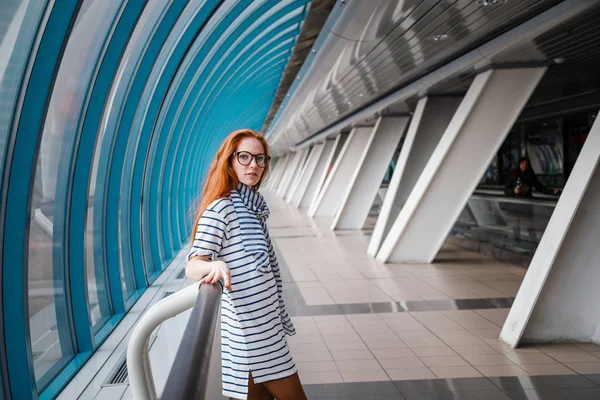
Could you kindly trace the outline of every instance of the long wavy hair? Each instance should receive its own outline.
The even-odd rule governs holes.
[[[217,152],[215,157],[210,166],[202,193],[195,220],[192,230],[192,241],[195,234],[200,218],[210,203],[218,199],[226,197],[230,191],[236,188],[239,182],[235,172],[231,164],[233,160],[233,154],[236,150],[241,140],[248,137],[257,139],[262,145],[265,153],[270,156],[269,148],[266,140],[261,134],[249,129],[242,129],[231,132],[221,145]],[[252,186],[255,190],[259,188],[270,170],[268,164],[264,169],[262,175],[256,185]]]

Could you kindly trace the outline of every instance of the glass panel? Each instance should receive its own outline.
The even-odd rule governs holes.
[[[556,201],[536,199],[507,198],[474,194],[468,202],[452,230],[453,235],[488,244],[499,249],[505,249],[522,255],[526,257],[532,257],[535,252],[555,207]]]
[[[2,0],[0,8],[0,177],[3,176],[3,170],[7,139],[18,95],[29,54],[38,26],[46,5],[47,0]]]
[[[81,37],[74,41],[74,48],[79,48],[79,60],[86,58],[97,60],[100,55],[104,39],[108,34],[122,2],[118,1],[106,2],[99,0],[85,2],[79,14],[76,28],[81,27],[76,32],[81,32]],[[90,320],[95,334],[99,331],[112,314],[109,298],[108,281],[105,268],[94,263],[93,250],[93,238],[94,232],[88,222],[86,229],[85,239],[86,261],[86,275],[88,298],[90,310]],[[90,185],[87,215],[87,221],[91,221],[93,214],[93,197],[95,193],[95,181],[91,181]],[[86,83],[90,78],[95,64],[91,62],[83,66],[79,80],[85,79]],[[83,51],[87,47],[87,55],[83,57]],[[77,80],[76,75],[70,76],[73,81]]]
[[[90,198],[94,197],[98,209],[92,210],[93,205],[91,203],[89,211],[93,218],[88,218],[88,232],[94,232],[94,245],[90,243],[89,252],[102,252],[102,241],[97,238],[101,235],[102,223],[106,218],[99,206],[104,202],[107,194],[104,186],[108,184],[110,173],[106,166],[112,156],[114,135],[119,126],[121,111],[125,104],[132,77],[136,72],[138,63],[157,23],[170,3],[156,0],[148,3],[138,22],[123,56],[110,93],[96,145],[92,174],[93,186],[89,188],[95,192],[89,194]],[[119,258],[119,266],[123,291],[127,301],[137,290],[130,258],[124,256],[122,245],[128,238],[129,233],[119,222],[118,226]],[[121,222],[122,210],[119,206],[118,218]],[[91,253],[88,259],[94,258]],[[95,258],[96,262],[102,258]]]
[[[80,118],[96,65],[107,34],[120,4],[116,2],[105,2],[101,0],[88,0],[82,6],[65,51],[53,91],[43,131],[32,196],[29,262],[29,307],[31,338],[35,376],[39,392],[59,372],[61,368],[76,353],[65,291],[64,236],[68,230],[64,225],[65,213],[69,202],[67,181],[71,176],[74,151]],[[96,327],[111,316],[111,312],[104,270],[94,270],[93,265],[87,264],[87,285],[92,325]],[[83,243],[70,243],[74,246],[83,246]],[[73,264],[72,268],[82,267]]]

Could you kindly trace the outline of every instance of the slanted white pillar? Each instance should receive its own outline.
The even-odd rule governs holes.
[[[421,174],[377,254],[377,259],[381,261],[398,262],[431,263],[480,179],[547,68],[529,68],[490,70],[477,75]]]
[[[290,161],[286,167],[286,170],[282,178],[281,184],[278,188],[276,193],[278,197],[283,197],[287,191],[291,182],[292,178],[295,173],[297,167],[300,160],[301,152],[296,152],[291,155]]]
[[[536,342],[579,341],[600,343],[600,208],[600,117],[597,117],[547,226],[501,332],[500,339],[514,348],[521,343]]]
[[[289,153],[280,158],[276,166],[276,170],[273,172],[273,176],[268,179],[273,181],[270,183],[269,190],[275,194],[281,182],[282,178],[286,170],[286,168],[290,160],[291,155]]]
[[[284,162],[285,156],[272,161],[271,164],[269,174],[263,185],[264,189],[268,191],[272,191],[274,185],[278,178],[277,178],[281,170],[283,162]]]
[[[308,213],[308,217],[321,216],[333,217],[337,211],[342,200],[342,194],[347,190],[351,178],[355,170],[355,166],[363,157],[364,150],[368,145],[372,138],[373,127],[354,127],[343,146],[330,174],[328,176],[315,204],[311,208]]]
[[[317,164],[325,146],[325,143],[318,143],[311,148],[310,153],[301,173],[298,183],[290,199],[289,203],[296,208],[298,207],[303,196],[315,171]]]
[[[445,96],[443,97],[426,97],[419,100],[414,112],[385,197],[366,253],[374,258],[380,247],[385,238],[428,161],[459,105],[463,97]]]
[[[323,186],[327,176],[329,168],[333,162],[336,150],[338,147],[340,142],[341,134],[338,134],[334,139],[326,140],[322,151],[307,187],[300,201],[299,207],[304,207],[309,208],[316,203],[319,193]]]
[[[295,192],[298,186],[299,181],[304,168],[311,149],[309,148],[311,147],[300,150],[299,161],[298,163],[287,192],[285,196],[285,201],[289,203],[292,196]]]
[[[364,149],[361,160],[357,159],[354,166],[353,175],[349,181],[346,192],[340,192],[341,204],[335,216],[331,226],[331,230],[354,229],[362,229],[387,169],[399,144],[410,118],[409,116],[387,116],[379,117],[371,134],[371,140]]]

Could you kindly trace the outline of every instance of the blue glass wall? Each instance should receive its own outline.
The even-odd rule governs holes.
[[[0,303],[0,398],[54,398],[93,353],[140,296],[187,242],[205,172],[221,140],[232,130],[242,128],[261,129],[311,3],[307,0],[180,0],[164,1],[110,0],[3,0],[0,6],[0,240],[1,250]]]

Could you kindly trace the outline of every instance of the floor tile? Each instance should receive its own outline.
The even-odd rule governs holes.
[[[487,321],[457,321],[457,323],[463,327],[468,330],[475,329],[495,329],[499,328],[497,325],[490,321],[485,320]]]
[[[504,376],[521,376],[530,375],[528,372],[516,365],[489,365],[485,366],[478,366],[475,368],[485,376],[491,377]]]
[[[384,370],[349,370],[347,371],[341,371],[342,376],[345,382],[363,382],[386,381],[391,380]]]
[[[555,391],[559,393],[565,400],[596,400],[600,399],[600,388],[573,388],[569,389],[555,389]]]
[[[540,385],[536,385],[531,376],[520,376],[512,377],[508,376],[506,377],[488,377],[487,379],[491,382],[496,386],[504,391],[515,390],[533,389],[544,386]]]
[[[406,348],[407,346],[402,340],[398,339],[383,339],[379,340],[369,339],[364,341],[367,347],[373,350],[376,349],[388,349],[393,348],[397,349],[402,348]]]
[[[348,342],[339,342],[331,341],[326,343],[327,347],[330,351],[349,350],[368,350],[364,342],[360,341]]]
[[[332,361],[319,361],[317,362],[296,362],[296,366],[297,366],[300,372],[333,372],[338,371],[336,364]]]
[[[455,378],[443,379],[421,380],[398,382],[395,383],[399,390],[404,393],[415,392],[422,393],[452,391],[471,391],[492,390],[496,390],[498,386],[496,386],[486,378],[480,377],[472,377],[468,378]]]
[[[533,376],[529,377],[530,381],[537,387],[556,388],[574,388],[597,387],[596,384],[585,377],[580,375],[559,375],[557,376]]]
[[[429,367],[441,367],[462,366],[468,366],[469,364],[465,359],[459,356],[434,356],[430,357],[429,356],[425,357],[419,357],[424,364]]]
[[[582,349],[583,350],[591,353],[596,352],[600,352],[600,345],[592,343],[580,343],[576,344],[577,347]]]
[[[600,360],[599,362],[595,362],[575,363],[576,362],[570,363],[565,363],[565,365],[576,372],[580,374],[596,374],[600,373]]]
[[[450,346],[454,351],[460,355],[482,355],[487,354],[496,355],[499,353],[495,349],[487,345],[478,345],[474,346]]]
[[[497,354],[496,355],[492,354],[475,355],[471,354],[472,355],[464,355],[463,358],[468,361],[471,365],[478,366],[504,365],[509,365],[514,363],[509,359],[503,355]]]
[[[483,399],[488,400],[512,400],[505,393],[499,390],[493,390],[489,391],[478,391],[458,392],[454,392],[455,396],[460,400],[479,400]]]
[[[548,353],[551,357],[562,363],[571,362],[585,362],[587,363],[600,362],[600,360],[588,353],[582,352],[558,352],[556,353]]]
[[[513,349],[506,345],[499,342],[495,343],[488,343],[487,345],[495,350],[499,353],[504,354],[523,354],[528,353],[526,354],[531,354],[536,353],[541,355],[542,351],[536,347],[521,347]]]
[[[403,335],[407,332],[402,332],[398,334],[407,346],[411,348],[424,347],[443,347],[447,345],[441,340],[437,338],[433,338],[428,336],[422,337],[417,337],[405,338]],[[415,333],[414,331],[410,333]]]
[[[509,398],[513,400],[563,400],[565,399],[552,389],[539,388],[535,389],[506,390],[504,391]]]
[[[324,342],[312,343],[298,343],[294,341],[288,339],[289,343],[288,342],[289,346],[293,353],[310,352],[314,352],[327,351],[328,348]]]
[[[553,363],[549,364],[520,364],[519,366],[525,370],[531,375],[571,375],[576,373],[574,371],[561,364],[557,363]]]
[[[584,376],[588,379],[595,383],[599,386],[600,386],[600,374],[585,374]]]
[[[474,368],[470,366],[459,366],[457,367],[431,367],[432,372],[439,378],[461,378],[480,377],[481,373]]]
[[[413,368],[386,368],[386,372],[392,380],[398,380],[396,381],[407,380],[430,379],[435,379],[436,377],[430,369],[426,367],[421,367],[417,368],[411,367]]]
[[[300,353],[294,353],[293,358],[295,362],[302,362],[323,361],[331,361],[333,360],[329,352],[302,352]]]
[[[394,395],[401,396],[398,388],[392,382],[386,381],[382,381],[380,382],[362,382],[350,383],[352,382],[340,383],[316,384],[303,385],[306,395],[310,398],[328,398],[357,396],[370,395]]]
[[[441,392],[420,393],[414,392],[406,393],[402,393],[402,394],[406,400],[456,400],[457,398],[453,392],[445,391],[439,391]],[[403,381],[398,381],[401,382]]]
[[[404,357],[402,358],[394,358],[378,359],[379,363],[386,369],[393,368],[411,368],[424,367],[426,366],[419,358],[415,357]]]
[[[338,368],[341,372],[347,371],[364,370],[378,370],[383,369],[377,360],[371,359],[373,360],[341,360],[335,361]]]
[[[365,341],[374,341],[387,340],[391,340],[393,341],[398,339],[398,337],[393,331],[389,330],[389,332],[371,332],[363,333],[359,332],[359,336]]]
[[[540,354],[534,353],[530,354],[524,353],[517,353],[513,354],[506,354],[505,357],[517,364],[551,364],[557,362],[552,358],[545,354]]]
[[[457,346],[461,345],[466,346],[485,345],[485,343],[481,340],[467,331],[465,330],[457,330],[453,331],[440,331],[434,332],[439,338],[447,344],[451,346]]]
[[[375,357],[380,360],[385,359],[392,358],[415,357],[416,355],[411,349],[407,348],[401,348],[399,349],[375,349],[371,350]]]
[[[442,346],[440,347],[418,347],[410,349],[419,357],[436,356],[451,356],[456,355],[456,352],[451,348],[447,346]]]
[[[540,350],[545,353],[569,353],[582,352],[583,350],[574,344],[546,344],[544,345],[537,345],[536,347]]]
[[[303,385],[315,384],[326,383],[339,383],[344,382],[343,378],[339,372],[301,372],[299,374],[301,381]]]
[[[368,350],[341,350],[337,351],[331,351],[331,354],[334,360],[338,361],[347,360],[363,360],[374,359],[373,354]]]

